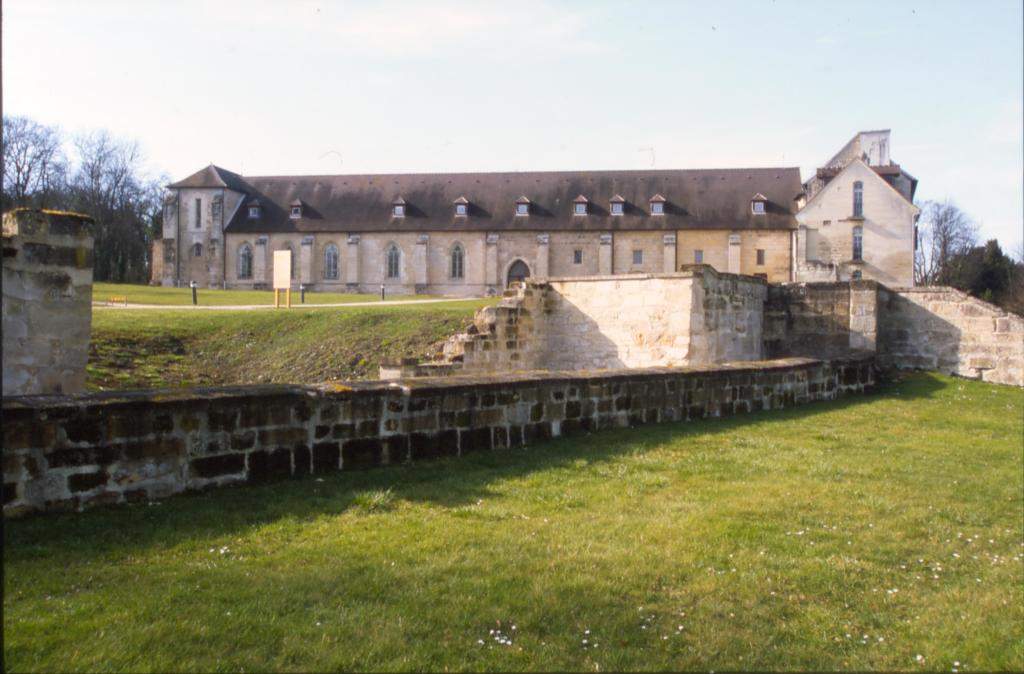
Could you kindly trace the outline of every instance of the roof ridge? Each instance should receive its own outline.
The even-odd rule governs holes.
[[[781,166],[779,167],[750,167],[651,169],[584,169],[550,170],[498,171],[414,172],[402,173],[358,173],[316,174],[238,175],[245,180],[266,179],[299,179],[352,177],[353,178],[379,177],[383,178],[412,177],[473,176],[486,176],[505,175],[514,176],[537,175],[574,174],[582,175],[595,174],[663,174],[693,172],[698,173],[718,172],[783,171],[800,171],[800,166]]]

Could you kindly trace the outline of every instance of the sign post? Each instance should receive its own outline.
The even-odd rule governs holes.
[[[286,301],[286,307],[291,308],[291,297],[290,293],[291,281],[291,265],[292,263],[290,250],[282,250],[274,252],[273,284],[275,296],[275,308],[280,308],[280,291],[285,289]]]

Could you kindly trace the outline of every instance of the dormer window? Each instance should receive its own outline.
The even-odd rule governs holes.
[[[528,216],[530,208],[530,202],[528,198],[523,196],[516,200],[516,210],[515,212],[516,216]]]
[[[620,216],[624,214],[624,209],[625,199],[617,194],[610,200],[610,205],[611,215],[616,216]]]
[[[257,219],[260,217],[261,211],[259,204],[251,204],[248,208],[248,219]]]
[[[464,217],[468,216],[468,208],[469,202],[464,196],[460,196],[454,203],[455,207],[455,215],[458,217]]]
[[[577,216],[584,216],[588,214],[588,202],[587,198],[580,194],[574,201],[574,208],[573,213]]]
[[[290,219],[298,219],[302,217],[302,202],[299,200],[293,200],[290,205]]]
[[[755,215],[764,215],[766,212],[766,204],[767,200],[765,196],[759,193],[751,199],[751,212]]]
[[[665,204],[666,200],[661,194],[655,194],[650,200],[650,213],[657,216],[664,215],[665,211]]]
[[[405,217],[406,209],[406,201],[400,196],[392,202],[392,216],[395,218],[401,218]]]

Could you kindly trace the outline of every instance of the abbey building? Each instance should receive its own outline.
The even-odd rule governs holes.
[[[292,176],[242,176],[212,165],[168,187],[161,240],[154,242],[152,283],[182,286],[193,281],[204,287],[269,288],[273,278],[273,251],[291,250],[293,283],[313,290],[377,292],[383,283],[391,294],[482,295],[501,291],[509,281],[527,277],[556,277],[677,271],[683,265],[708,264],[720,271],[757,275],[773,282],[872,279],[894,286],[912,285],[917,208],[912,204],[917,181],[890,160],[888,130],[859,133],[805,183],[797,168]]]

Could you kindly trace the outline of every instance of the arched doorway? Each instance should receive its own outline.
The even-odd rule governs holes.
[[[517,259],[509,268],[507,276],[507,285],[511,285],[513,282],[526,280],[530,275],[530,270],[526,263]]]

